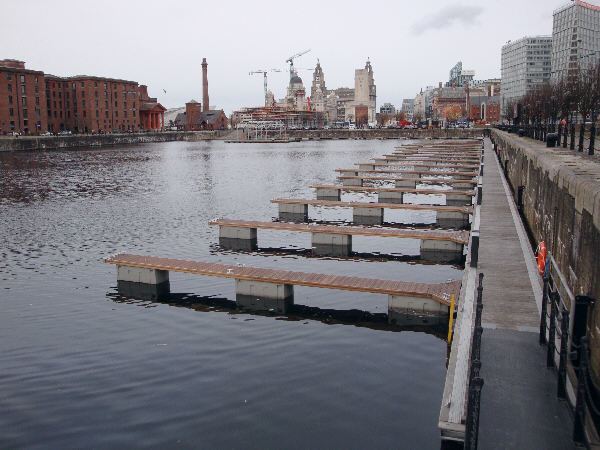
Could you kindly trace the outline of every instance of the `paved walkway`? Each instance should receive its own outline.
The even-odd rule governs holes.
[[[500,168],[490,142],[486,139],[483,197],[481,212],[481,236],[479,270],[485,274],[483,298],[484,304],[482,322],[484,328],[481,353],[482,363],[481,374],[485,383],[482,393],[479,449],[521,449],[536,450],[573,449],[574,445],[571,439],[572,419],[565,403],[556,398],[556,372],[545,367],[545,348],[538,345],[539,305],[541,290],[526,237],[519,223],[515,224],[516,208],[507,194]]]

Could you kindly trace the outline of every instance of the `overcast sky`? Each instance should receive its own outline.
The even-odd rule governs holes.
[[[387,101],[399,106],[403,98],[414,97],[420,88],[447,80],[450,68],[461,59],[464,68],[476,70],[476,79],[500,77],[500,49],[503,44],[526,35],[551,34],[553,10],[569,0],[485,0],[387,1],[326,0],[267,1],[236,0],[206,2],[199,0],[94,0],[27,0],[10,2],[3,0],[0,33],[0,57],[25,60],[28,68],[65,76],[84,74],[130,79],[149,86],[149,92],[168,108],[180,106],[192,98],[201,101],[201,59],[208,58],[210,104],[229,112],[242,106],[259,106],[264,102],[262,75],[247,75],[250,70],[277,68],[285,71],[269,75],[269,86],[278,98],[283,97],[289,76],[285,59],[308,48],[312,51],[296,60],[296,67],[313,69],[318,57],[324,70],[327,88],[354,87],[354,69],[363,67],[367,58],[371,59],[377,88],[377,106]],[[302,69],[299,73],[309,91],[313,72]]]

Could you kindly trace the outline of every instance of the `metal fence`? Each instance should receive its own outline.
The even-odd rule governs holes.
[[[574,296],[570,291],[563,276],[558,269],[555,261],[551,255],[547,259],[543,280],[543,293],[541,309],[539,341],[541,345],[546,345],[546,366],[557,370],[557,397],[567,401],[574,413],[573,439],[576,443],[589,447],[593,444],[591,436],[597,436],[600,423],[600,398],[591,381],[589,358],[589,343],[587,333],[588,310],[592,299],[585,296]]]
[[[481,323],[483,305],[482,301],[483,287],[483,274],[479,272],[474,327],[472,338],[467,406],[465,430],[464,450],[476,450],[478,445],[479,418],[480,414],[481,393],[484,381],[480,375],[481,363],[481,339],[483,331]]]

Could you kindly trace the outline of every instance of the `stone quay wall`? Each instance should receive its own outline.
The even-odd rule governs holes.
[[[0,138],[0,151],[21,151],[44,150],[63,149],[85,147],[94,147],[158,142],[181,141],[196,141],[218,139],[222,138],[222,132],[212,131],[204,132],[163,132],[149,133],[115,134],[77,135],[39,136],[4,137]]]
[[[523,186],[522,203],[522,213],[536,243],[545,241],[574,296],[586,296],[596,300],[600,299],[600,160],[571,150],[559,148],[547,148],[544,143],[498,130],[491,130],[491,137],[495,145],[502,166],[511,185],[516,199],[518,188]],[[591,344],[593,366],[597,381],[600,381],[600,305],[592,303],[589,310],[587,326]]]

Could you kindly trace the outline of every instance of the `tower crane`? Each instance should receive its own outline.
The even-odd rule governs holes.
[[[287,61],[285,62],[290,64],[290,79],[294,76],[296,75],[296,71],[294,67],[294,59],[303,55],[311,51],[311,49],[307,49],[307,50],[297,53],[286,60]]]
[[[265,70],[258,69],[260,70],[250,71],[248,75],[263,74],[264,80],[264,90],[265,100],[267,95],[268,89],[267,74],[270,72],[283,72],[279,69],[275,69]]]

